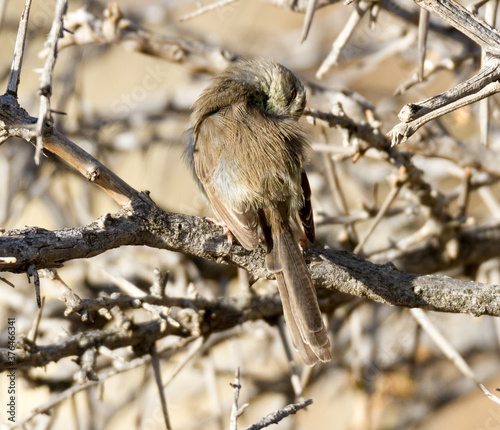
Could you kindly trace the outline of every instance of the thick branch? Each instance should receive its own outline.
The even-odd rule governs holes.
[[[265,248],[261,247],[251,252],[236,244],[230,245],[221,228],[216,226],[210,221],[200,218],[163,212],[155,206],[144,201],[135,208],[136,212],[122,211],[114,215],[107,215],[87,226],[53,231],[36,228],[27,228],[5,232],[0,239],[0,257],[12,257],[16,259],[15,263],[0,262],[0,269],[15,272],[25,271],[29,264],[34,264],[38,269],[59,266],[66,261],[94,256],[113,248],[125,245],[142,245],[184,253],[245,268],[257,279],[271,276],[265,268]],[[422,276],[399,271],[391,265],[378,265],[345,252],[329,250],[313,249],[306,254],[311,260],[310,269],[316,286],[338,291],[392,305],[421,308],[445,312],[500,316],[500,287],[453,279],[445,276],[431,275]],[[401,257],[404,263],[405,259],[411,263],[411,258],[424,258],[429,268],[444,269],[468,263],[478,263],[495,256],[500,256],[500,224],[487,227],[473,227],[463,230],[458,239],[461,245],[455,259],[447,258],[443,249],[437,247],[432,253],[427,246],[428,257],[419,252]],[[431,265],[434,260],[439,262],[439,268]]]

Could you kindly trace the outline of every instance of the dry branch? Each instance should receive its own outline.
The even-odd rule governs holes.
[[[16,39],[14,54],[7,86],[7,93],[17,98],[18,89],[20,81],[20,77],[26,39],[27,29],[31,4],[31,0],[26,0],[24,9],[21,18]]]
[[[128,321],[114,328],[91,330],[71,335],[50,345],[38,345],[24,338],[20,340],[16,350],[16,365],[20,367],[43,366],[68,356],[81,356],[91,348],[103,346],[111,350],[131,345],[139,356],[150,352],[150,347],[158,340],[168,336],[174,336],[192,341],[200,337],[207,338],[211,335],[237,327],[246,322],[259,320],[274,321],[283,314],[279,295],[258,296],[251,294],[244,294],[220,298],[216,300],[208,300],[200,297],[193,299],[170,297],[159,298],[154,296],[134,297],[116,294],[111,297],[105,297],[75,301],[70,295],[65,295],[67,309],[85,316],[102,312],[102,310],[118,306],[125,309],[138,308],[147,304],[169,308],[172,312],[171,320],[162,318],[138,324]],[[338,306],[348,300],[347,296],[336,294],[320,301],[326,311],[331,312]],[[0,348],[0,372],[10,367],[7,348]]]
[[[54,17],[51,29],[45,43],[45,48],[48,54],[47,55],[42,73],[40,77],[40,105],[36,128],[36,147],[35,160],[38,165],[40,162],[40,158],[43,147],[43,140],[46,129],[50,129],[53,122],[51,116],[50,100],[52,93],[52,83],[57,53],[58,40],[62,36],[63,28],[63,21],[67,8],[67,0],[57,0]]]
[[[265,250],[263,246],[252,252],[246,250],[237,243],[230,246],[221,229],[208,220],[190,216],[166,213],[152,205],[144,203],[135,208],[136,212],[123,211],[113,215],[107,215],[87,226],[53,231],[36,228],[28,228],[6,232],[0,238],[0,248],[3,255],[16,258],[16,264],[0,263],[0,269],[16,272],[25,271],[27,264],[34,264],[38,269],[57,266],[67,261],[78,258],[88,258],[115,247],[129,245],[142,245],[184,253],[245,268],[255,279],[271,277],[265,268]],[[439,275],[417,275],[399,271],[392,265],[377,265],[346,252],[330,250],[312,249],[305,254],[312,260],[309,266],[316,286],[392,305],[448,312],[500,316],[500,287],[459,280]],[[475,227],[463,230],[458,240],[462,240],[458,257],[454,259],[446,258],[445,248],[436,247],[435,252],[429,252],[430,245],[413,253],[404,252],[401,259],[422,261],[432,268],[439,264],[441,269],[469,263],[479,262],[500,255],[500,225],[495,225],[488,227]],[[434,259],[438,261],[434,266],[429,263]],[[396,255],[394,261],[399,262]]]
[[[431,185],[423,179],[423,172],[416,167],[408,156],[392,147],[389,139],[381,133],[379,129],[368,123],[358,123],[343,113],[336,115],[330,112],[321,112],[314,109],[306,109],[305,115],[314,119],[320,119],[326,122],[331,128],[336,127],[347,131],[348,137],[348,141],[356,141],[356,151],[361,155],[370,148],[374,148],[384,154],[388,162],[392,163],[399,169],[400,177],[398,181],[402,183],[408,183],[409,187],[415,194],[422,205],[428,208],[433,217],[437,220],[445,222],[449,221],[449,216],[444,205],[442,194],[432,189]]]
[[[266,427],[279,422],[290,415],[297,413],[301,409],[305,408],[309,406],[313,403],[312,399],[308,399],[297,403],[288,405],[282,409],[281,409],[269,414],[260,421],[259,422],[248,427],[246,430],[259,430]]]
[[[139,193],[54,129],[45,137],[44,147],[59,155],[80,171],[89,179],[99,185],[124,206],[133,201],[133,207],[112,215],[106,215],[88,226],[52,231],[36,228],[28,228],[4,233],[0,240],[1,257],[15,259],[15,263],[0,263],[0,269],[16,272],[25,271],[34,265],[38,269],[49,267],[57,267],[66,261],[77,258],[88,258],[113,248],[126,245],[143,245],[176,251],[218,261],[223,261],[246,269],[256,278],[269,276],[263,263],[265,251],[262,247],[254,252],[249,252],[238,246],[231,247],[210,222],[198,218],[163,212],[146,196]],[[476,306],[464,306],[463,300],[456,300],[455,294],[465,287],[469,293],[491,297],[496,291],[496,287],[458,281],[447,278],[428,278],[390,270],[385,266],[377,266],[364,260],[333,251],[312,250],[310,254],[325,260],[320,264],[313,264],[311,268],[316,285],[394,305],[439,310],[447,312],[500,315],[494,301],[487,307],[482,300],[475,301]],[[370,125],[360,126],[344,115],[338,116],[310,110],[310,115],[328,122],[330,126],[340,126],[349,131],[350,136],[356,136],[388,155],[389,159],[398,166],[403,167],[410,183],[418,192],[421,203],[430,207],[433,214],[441,219],[445,213],[442,205],[409,160],[390,146],[388,140]],[[33,139],[29,126],[35,122],[17,103],[12,97],[4,96],[0,98],[1,107],[0,114],[4,127],[10,135]],[[477,260],[478,254],[473,253],[474,246],[461,247],[459,257],[446,261],[446,255],[438,245],[435,250],[445,257],[436,260],[441,264],[440,269],[456,265]],[[435,298],[431,296],[437,292],[429,280],[440,282],[442,288],[448,284],[450,290],[440,289]],[[495,234],[487,238],[493,245],[483,249],[491,250],[497,244]],[[411,259],[412,253],[404,253],[403,259]],[[498,254],[492,251],[489,258]],[[337,266],[338,259],[343,263]],[[350,275],[352,270],[357,276]]]
[[[168,61],[181,64],[196,73],[205,72],[214,73],[222,70],[230,63],[237,59],[238,55],[228,50],[197,41],[191,41],[178,37],[170,37],[145,29],[123,16],[117,3],[111,3],[103,12],[103,17],[99,18],[84,9],[80,9],[67,15],[64,22],[65,28],[69,30],[59,42],[59,49],[63,49],[71,46],[95,44],[121,45],[130,50],[148,55],[154,56]]]
[[[339,129],[344,139],[346,157],[356,161],[370,149],[385,162],[397,168],[391,183],[393,191],[377,211],[377,198],[366,212],[375,217],[370,233],[384,216],[405,211],[403,207],[391,208],[393,199],[411,195],[427,222],[410,245],[398,248],[402,240],[390,249],[370,256],[378,265],[347,252],[320,248],[307,250],[306,255],[314,283],[318,290],[321,309],[330,316],[341,304],[364,303],[366,299],[389,305],[456,313],[500,316],[500,286],[454,279],[440,275],[416,275],[469,265],[477,265],[500,255],[500,223],[464,226],[471,189],[496,182],[500,173],[497,152],[490,148],[477,149],[443,134],[430,132],[422,137],[438,144],[437,148],[406,147],[429,155],[447,158],[468,169],[460,191],[439,193],[412,161],[412,154],[391,147],[391,142],[384,136],[372,106],[354,93],[340,92],[366,116],[361,120],[353,120],[332,100],[341,93],[307,84],[308,95],[323,92],[330,104],[326,111],[309,110],[307,115],[321,125]],[[103,384],[109,373],[97,371],[96,365],[113,366],[104,355],[114,356],[113,350],[131,346],[127,359],[142,355],[141,365],[152,360],[147,354],[153,353],[153,364],[161,391],[159,354],[155,350],[157,341],[169,336],[177,338],[175,346],[168,346],[170,354],[191,343],[191,350],[177,366],[168,382],[194,357],[210,348],[220,337],[241,334],[240,326],[249,321],[264,321],[275,325],[283,312],[277,294],[260,296],[253,291],[211,300],[193,293],[174,298],[165,294],[166,281],[158,272],[150,292],[103,295],[94,299],[78,297],[67,285],[63,290],[66,311],[63,316],[78,313],[81,332],[65,335],[42,345],[37,344],[36,336],[18,339],[15,364],[24,371],[31,366],[43,366],[66,357],[76,357],[81,370],[74,375],[86,388],[96,384],[88,379],[98,376]],[[45,127],[47,110],[38,119],[44,124],[42,136],[45,150],[57,155],[109,194],[122,208],[119,212],[105,215],[88,225],[51,231],[35,227],[0,232],[0,270],[44,275],[39,269],[63,266],[66,261],[88,258],[122,246],[137,245],[173,251],[247,269],[253,280],[271,277],[265,266],[265,247],[249,252],[236,243],[231,245],[220,228],[205,219],[162,211],[146,194],[137,191],[49,124]],[[189,71],[215,73],[237,58],[234,52],[202,42],[166,36],[150,31],[123,17],[117,5],[112,3],[100,18],[82,9],[67,15],[64,25],[74,33],[66,33],[59,47],[92,44],[119,45],[132,50],[184,65]],[[410,111],[404,118],[406,128],[405,133],[416,130],[423,120],[433,119],[435,114],[497,91],[498,49],[485,42],[490,53],[489,61],[479,75],[442,97],[436,97]],[[34,143],[36,118],[31,117],[10,94],[0,97],[0,143],[12,135]],[[268,0],[280,6],[304,13],[307,4],[320,8],[337,1],[290,1]],[[374,4],[363,3],[368,11],[383,7],[409,21],[418,15],[406,11],[389,0]],[[114,320],[114,328],[90,330],[84,325],[100,315]],[[341,205],[346,223],[354,230],[355,217],[344,199]],[[147,323],[133,323],[138,307],[152,314]],[[332,322],[332,334],[349,317],[348,311],[334,314],[342,323]],[[455,59],[455,67],[476,56],[470,49]],[[458,215],[451,216],[450,202],[460,193]],[[0,371],[8,368],[7,351],[0,348]],[[65,397],[61,395],[35,412],[50,410]],[[455,40],[459,32],[441,27],[442,33]],[[431,223],[436,227],[429,236],[418,237]],[[336,191],[342,195],[344,184],[337,180]],[[481,176],[468,167],[490,172]],[[194,264],[185,256],[186,267]],[[336,353],[341,367],[343,355]],[[64,395],[78,391],[72,387]],[[286,413],[296,411],[294,404]],[[472,46],[460,40],[464,48]],[[359,338],[365,334],[359,326]],[[326,148],[324,157],[331,157]]]
[[[43,144],[45,149],[57,155],[81,173],[86,179],[102,188],[121,206],[127,206],[135,199],[140,198],[139,193],[101,163],[66,137],[53,127],[49,127],[44,129]],[[37,119],[32,117],[20,106],[15,98],[9,95],[0,96],[0,129],[10,137],[18,137],[35,144],[36,136],[33,132]]]
[[[422,0],[414,0],[419,6],[440,18],[476,42],[483,50],[485,54],[484,66],[471,78],[442,93],[421,102],[408,104],[402,108],[399,114],[399,118],[402,122],[396,125],[389,133],[392,138],[393,146],[404,142],[426,123],[459,108],[476,102],[499,92],[500,88],[498,81],[500,74],[500,33],[485,22],[475,16],[465,8],[453,0],[440,0],[436,1]]]

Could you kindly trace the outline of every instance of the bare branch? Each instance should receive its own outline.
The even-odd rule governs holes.
[[[13,60],[9,77],[6,93],[17,99],[18,86],[19,86],[21,70],[24,52],[29,16],[32,0],[26,0],[18,29]]]
[[[440,116],[449,111],[442,109],[447,105],[451,105],[477,93],[481,89],[500,78],[500,63],[494,58],[489,61],[486,61],[485,66],[475,75],[470,79],[461,83],[447,91],[441,94],[432,97],[424,101],[404,106],[399,114],[399,119],[406,123],[416,120],[425,116],[427,118],[425,122],[437,117],[437,111],[441,109]]]
[[[248,404],[243,405],[240,409],[238,404],[241,387],[240,376],[240,369],[238,366],[235,372],[234,382],[230,384],[233,388],[233,401],[231,409],[230,420],[230,430],[237,430],[237,422],[238,418],[242,415]]]
[[[410,158],[391,148],[391,142],[380,131],[371,124],[367,123],[358,123],[343,113],[336,115],[330,112],[324,112],[313,109],[306,109],[304,115],[309,116],[314,120],[319,119],[326,122],[331,127],[335,127],[343,129],[347,131],[349,140],[357,140],[357,149],[360,153],[360,155],[371,147],[375,148],[385,155],[390,163],[394,164],[399,170],[400,175],[405,177],[399,180],[408,184],[419,200],[422,205],[428,207],[432,215],[436,220],[445,221],[449,221],[449,216],[444,206],[443,197],[440,193],[433,191],[429,183],[424,180],[422,172],[414,166]],[[363,145],[359,140],[364,141]]]
[[[313,403],[312,399],[308,399],[301,402],[295,404],[291,404],[280,410],[274,412],[270,414],[265,417],[258,423],[254,424],[245,430],[258,430],[279,422],[290,415],[297,413],[301,409],[305,408]]]
[[[45,48],[48,53],[40,79],[40,102],[39,113],[36,126],[36,147],[35,160],[38,165],[43,147],[43,143],[44,135],[48,133],[52,126],[50,103],[50,98],[52,94],[52,80],[57,54],[57,49],[58,39],[62,36],[63,22],[63,18],[67,8],[67,0],[57,0],[52,26],[45,44]]]
[[[421,8],[420,14],[418,36],[418,74],[419,81],[423,81],[424,67],[425,59],[426,55],[427,43],[427,38],[429,27],[429,12]]]
[[[154,372],[157,388],[159,393],[163,416],[166,430],[171,430],[172,428],[170,422],[166,399],[161,376],[160,361],[157,350],[154,344],[151,347],[151,361]]]
[[[368,239],[387,212],[399,193],[401,189],[402,183],[396,182],[387,197],[372,223],[368,231],[363,238],[356,247],[353,252],[358,255],[361,253],[364,245]]]
[[[195,11],[184,16],[179,19],[180,22],[183,22],[201,15],[208,12],[235,2],[240,0],[219,0],[215,2],[206,6],[201,7],[196,10]]]
[[[115,44],[122,45],[127,49],[148,55],[152,55],[165,60],[184,65],[194,72],[207,72],[214,73],[222,70],[230,63],[236,60],[240,56],[226,49],[221,49],[203,42],[190,41],[177,37],[169,37],[143,28],[132,21],[124,17],[117,3],[112,3],[103,11],[103,17],[99,18],[82,9],[68,14],[64,22],[65,28],[69,30],[59,42],[59,50],[76,45],[80,46],[98,43],[105,44]]]
[[[412,121],[406,123],[404,122],[398,124],[390,131],[387,133],[392,137],[393,146],[405,141],[417,131],[421,126],[430,121],[466,105],[474,103],[485,98],[500,92],[500,84],[496,81],[488,84],[478,91],[465,97],[459,97],[455,102],[449,102],[446,100],[440,103],[443,107],[430,111],[426,114]],[[403,109],[412,110],[412,106],[415,106],[417,111],[419,110],[419,104],[408,104]]]
[[[413,139],[406,142],[404,147],[421,155],[429,157],[440,157],[452,161],[461,167],[468,167],[482,170],[496,176],[500,176],[500,153],[483,145],[473,142],[466,142],[452,137],[444,133],[436,127],[428,127],[424,133],[425,140],[419,139]]]
[[[463,6],[453,0],[415,0],[415,3],[424,9],[437,16],[447,23],[461,32],[481,46],[487,53],[498,55],[500,54],[500,33],[485,22],[479,19]]]
[[[309,0],[307,6],[306,15],[304,20],[304,24],[302,32],[301,37],[300,43],[303,43],[306,39],[310,30],[310,29],[316,8],[317,8],[318,0]]]
[[[39,406],[35,408],[29,413],[14,423],[5,427],[5,429],[14,429],[27,423],[34,419],[37,415],[50,412],[54,407],[66,400],[73,398],[74,395],[89,388],[100,384],[104,381],[118,374],[143,366],[151,361],[150,355],[146,355],[140,358],[136,358],[127,363],[123,363],[120,367],[113,368],[99,373],[97,378],[93,380],[88,380],[84,383],[75,385],[66,390],[61,393],[55,394],[49,399]]]
[[[0,269],[16,272],[24,271],[27,264],[33,264],[38,268],[58,266],[71,259],[92,257],[112,248],[127,245],[143,245],[185,253],[216,261],[243,267],[256,279],[271,277],[265,266],[265,248],[261,247],[251,252],[236,244],[230,246],[221,229],[209,221],[190,216],[165,213],[152,205],[137,206],[138,213],[124,212],[106,216],[90,225],[72,229],[65,229],[53,232],[37,228],[27,228],[6,232],[0,238],[0,251],[17,258],[17,264],[0,263]],[[464,281],[437,275],[420,276],[396,270],[393,265],[377,265],[346,252],[330,250],[311,249],[306,255],[313,260],[310,268],[315,286],[338,291],[360,297],[365,297],[378,302],[407,307],[416,307],[445,312],[500,316],[500,287]],[[443,248],[419,247],[414,252],[405,251],[401,259],[411,266],[411,261],[417,261],[429,270],[438,266],[440,270],[469,262],[480,261],[500,255],[500,225],[485,227],[464,228],[457,239],[461,245],[455,259],[447,259]],[[388,258],[399,264],[397,252],[392,250]]]
[[[81,173],[88,180],[103,189],[121,206],[127,206],[135,199],[140,198],[139,193],[100,162],[67,138],[53,127],[45,133],[43,142],[44,148],[60,157]],[[12,96],[0,96],[0,129],[4,129],[9,135],[19,137],[34,143],[35,139],[32,130],[37,120],[29,115],[17,102]]]
[[[479,380],[472,369],[458,352],[445,337],[434,325],[422,309],[411,309],[411,313],[418,323],[432,339],[443,353],[457,368],[465,377],[473,381],[486,396],[496,404],[500,405],[500,398],[492,394]]]
[[[331,68],[337,64],[340,55],[343,49],[351,37],[355,29],[359,24],[362,18],[371,6],[372,2],[360,1],[361,2],[356,2],[355,7],[348,21],[334,42],[331,51],[321,65],[316,74],[317,79],[321,79]]]
[[[16,346],[16,366],[21,367],[43,366],[69,356],[80,356],[89,348],[102,346],[112,350],[128,346],[136,349],[136,353],[149,353],[149,345],[168,336],[175,336],[192,343],[201,337],[206,338],[213,334],[232,329],[246,322],[262,320],[271,321],[282,315],[282,306],[278,295],[259,296],[246,293],[241,295],[229,296],[214,300],[209,300],[202,298],[191,299],[147,296],[140,298],[120,295],[109,298],[99,298],[94,301],[86,299],[77,311],[84,316],[86,310],[111,307],[118,305],[126,309],[137,308],[147,303],[176,309],[176,324],[166,324],[162,318],[138,324],[129,321],[114,328],[106,329],[90,330],[58,339],[55,344],[39,345],[22,338]],[[324,309],[330,312],[346,299],[337,294],[319,301]],[[7,348],[0,348],[0,372],[11,366]],[[199,347],[195,347],[188,355],[197,351]],[[176,375],[174,371],[167,383]],[[67,306],[74,306],[71,302]]]
[[[486,57],[484,65],[474,77],[461,83],[445,92],[418,103],[409,103],[401,109],[399,117],[402,122],[395,126],[388,134],[392,136],[392,144],[396,145],[403,142],[414,134],[416,130],[429,121],[466,105],[473,103],[500,92],[500,85],[498,81],[500,74],[500,33],[485,22],[480,20],[465,8],[453,0],[439,0],[435,1],[423,0],[414,0],[421,7],[436,15],[466,35],[480,45],[484,52]]]

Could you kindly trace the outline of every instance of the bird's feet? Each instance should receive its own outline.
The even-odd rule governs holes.
[[[222,227],[223,229],[224,234],[227,236],[228,240],[230,246],[232,246],[234,242],[234,237],[229,228],[224,222],[211,217],[205,217],[205,219],[211,222],[217,226]]]

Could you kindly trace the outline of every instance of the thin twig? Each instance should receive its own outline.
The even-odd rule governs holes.
[[[44,135],[46,134],[47,130],[51,130],[52,126],[50,103],[50,98],[52,94],[52,81],[55,64],[57,56],[57,49],[58,39],[62,37],[63,25],[63,19],[67,9],[67,0],[57,0],[54,17],[50,31],[45,44],[45,48],[48,53],[40,79],[40,102],[39,113],[36,128],[36,147],[35,160],[36,164],[40,164],[40,158],[43,148]]]
[[[40,286],[39,275],[37,270],[34,264],[30,264],[26,271],[28,278],[29,283],[30,281],[30,277],[33,276],[33,283],[34,281],[36,299],[38,308],[40,309],[42,305],[41,303],[40,290]]]
[[[309,33],[312,22],[314,15],[317,6],[318,0],[308,0],[308,1],[304,23],[300,41],[301,44],[305,41]]]
[[[323,156],[325,164],[326,174],[329,186],[335,201],[336,199],[337,206],[341,211],[342,214],[348,216],[349,214],[349,209],[344,193],[340,184],[334,163],[330,156],[327,152],[323,152]]]
[[[484,146],[488,146],[488,139],[490,118],[489,99],[484,99],[479,102],[479,110],[480,132],[480,143],[484,145]],[[486,5],[485,11],[485,15],[484,20],[494,28],[496,25],[496,17],[498,6],[498,0],[490,0]],[[481,67],[483,67],[486,61],[487,53],[483,48],[481,51]]]
[[[64,38],[59,43],[60,50],[75,45],[104,44],[108,45],[112,44],[123,45],[126,49],[157,57],[175,63],[182,64],[197,73],[212,73],[220,71],[239,58],[238,54],[230,50],[211,45],[204,42],[187,40],[182,38],[166,36],[143,28],[133,21],[124,17],[117,3],[110,3],[103,12],[102,17],[96,17],[88,12],[82,13],[78,11],[69,13],[65,20],[65,28],[69,30],[64,34]],[[168,76],[167,72],[161,71],[162,76]]]
[[[295,361],[293,358],[292,351],[287,333],[285,329],[283,319],[280,318],[278,324],[278,328],[281,341],[285,351],[286,356],[290,366],[290,379],[291,383],[295,396],[295,398],[300,399],[303,394],[303,388],[301,384],[301,380],[299,372]]]
[[[305,408],[313,403],[312,399],[308,399],[301,402],[294,404],[289,404],[284,408],[276,411],[270,414],[265,417],[258,423],[249,426],[246,430],[259,430],[263,428],[279,422],[290,415],[297,413],[301,409]]]
[[[170,384],[181,371],[193,358],[197,356],[202,349],[205,344],[205,338],[201,337],[193,341],[187,352],[180,362],[168,377],[162,386],[165,388]]]
[[[9,287],[14,288],[15,288],[15,285],[11,282],[5,278],[4,277],[0,277],[0,281],[1,281],[8,285]],[[0,260],[1,262],[1,258]]]
[[[214,418],[218,425],[219,430],[223,430],[225,428],[224,421],[223,408],[221,403],[221,399],[219,394],[219,390],[217,384],[217,380],[216,369],[214,363],[213,353],[209,350],[208,350],[204,357],[202,361],[206,387],[207,387],[207,394],[211,401],[212,409],[214,412]]]
[[[363,238],[356,247],[352,253],[359,255],[367,241],[375,229],[387,212],[394,201],[398,195],[404,183],[405,182],[397,181],[390,191],[372,223],[368,231]]]
[[[161,297],[165,296],[165,289],[168,282],[169,276],[169,272],[162,272],[159,268],[155,268],[153,272],[153,282],[151,288],[150,286],[150,291],[151,295]]]
[[[65,400],[69,399],[78,393],[96,385],[100,384],[111,377],[129,370],[131,370],[144,365],[150,362],[151,357],[148,355],[133,360],[128,363],[123,364],[120,368],[113,368],[98,374],[98,380],[89,380],[81,385],[77,384],[60,393],[54,395],[48,400],[39,406],[35,408],[21,419],[5,427],[5,430],[9,430],[21,427],[39,415],[47,413]]]
[[[420,13],[419,25],[418,38],[418,75],[419,81],[423,81],[424,65],[426,56],[427,38],[428,31],[429,27],[429,12],[421,8]]]
[[[458,204],[458,209],[457,218],[460,219],[464,218],[466,216],[470,198],[471,186],[471,181],[472,173],[470,168],[464,168],[464,175],[463,182],[457,204]]]
[[[40,323],[42,313],[45,302],[45,295],[42,299],[41,305],[38,310],[34,321],[32,326],[26,337],[27,337],[27,339],[34,343],[35,343],[37,338],[39,325]]]
[[[365,13],[368,11],[372,4],[371,2],[364,1],[360,1],[355,4],[355,8],[350,17],[333,44],[330,52],[321,65],[316,74],[317,79],[322,79],[327,72],[338,63],[339,57],[343,49],[351,37],[355,29],[358,25]]]
[[[185,15],[179,19],[180,23],[191,19],[213,10],[223,7],[231,3],[233,3],[240,0],[219,0],[211,4],[204,6],[201,7],[195,11],[186,15]]]
[[[153,344],[150,351],[151,353],[151,361],[154,372],[155,379],[159,394],[166,430],[170,430],[172,428],[170,423],[166,399],[161,376],[160,362],[157,349],[155,345]]]
[[[450,71],[456,71],[466,62],[475,58],[475,54],[465,50],[456,55],[451,57],[445,57],[438,61],[432,62],[430,60],[426,60],[423,65],[424,67],[422,79],[424,81],[428,80],[433,75],[443,70]],[[403,94],[421,81],[418,70],[411,75],[411,77],[401,84],[393,94],[397,95]]]
[[[30,11],[32,0],[26,0],[26,1],[21,18],[16,39],[13,60],[8,81],[6,93],[17,99],[18,88],[19,84],[23,58],[25,47],[26,37]]]
[[[457,368],[463,375],[473,381],[489,399],[500,405],[500,398],[492,394],[478,379],[470,367],[459,353],[435,326],[430,320],[424,311],[420,309],[410,309],[411,314],[425,331],[431,338],[442,352]]]
[[[233,383],[229,384],[233,387],[233,400],[230,417],[230,427],[229,425],[230,430],[237,430],[237,421],[239,417],[243,414],[245,410],[248,406],[248,404],[245,404],[240,407],[238,405],[240,392],[241,388],[240,377],[240,369],[238,366],[235,371],[235,377]]]
[[[350,212],[346,197],[338,177],[336,166],[334,161],[329,153],[323,151],[323,157],[325,164],[326,172],[329,186],[331,190],[334,201],[337,200],[337,206],[345,217],[349,217]],[[357,242],[357,234],[353,223],[347,223],[345,226],[345,234],[353,243]]]

